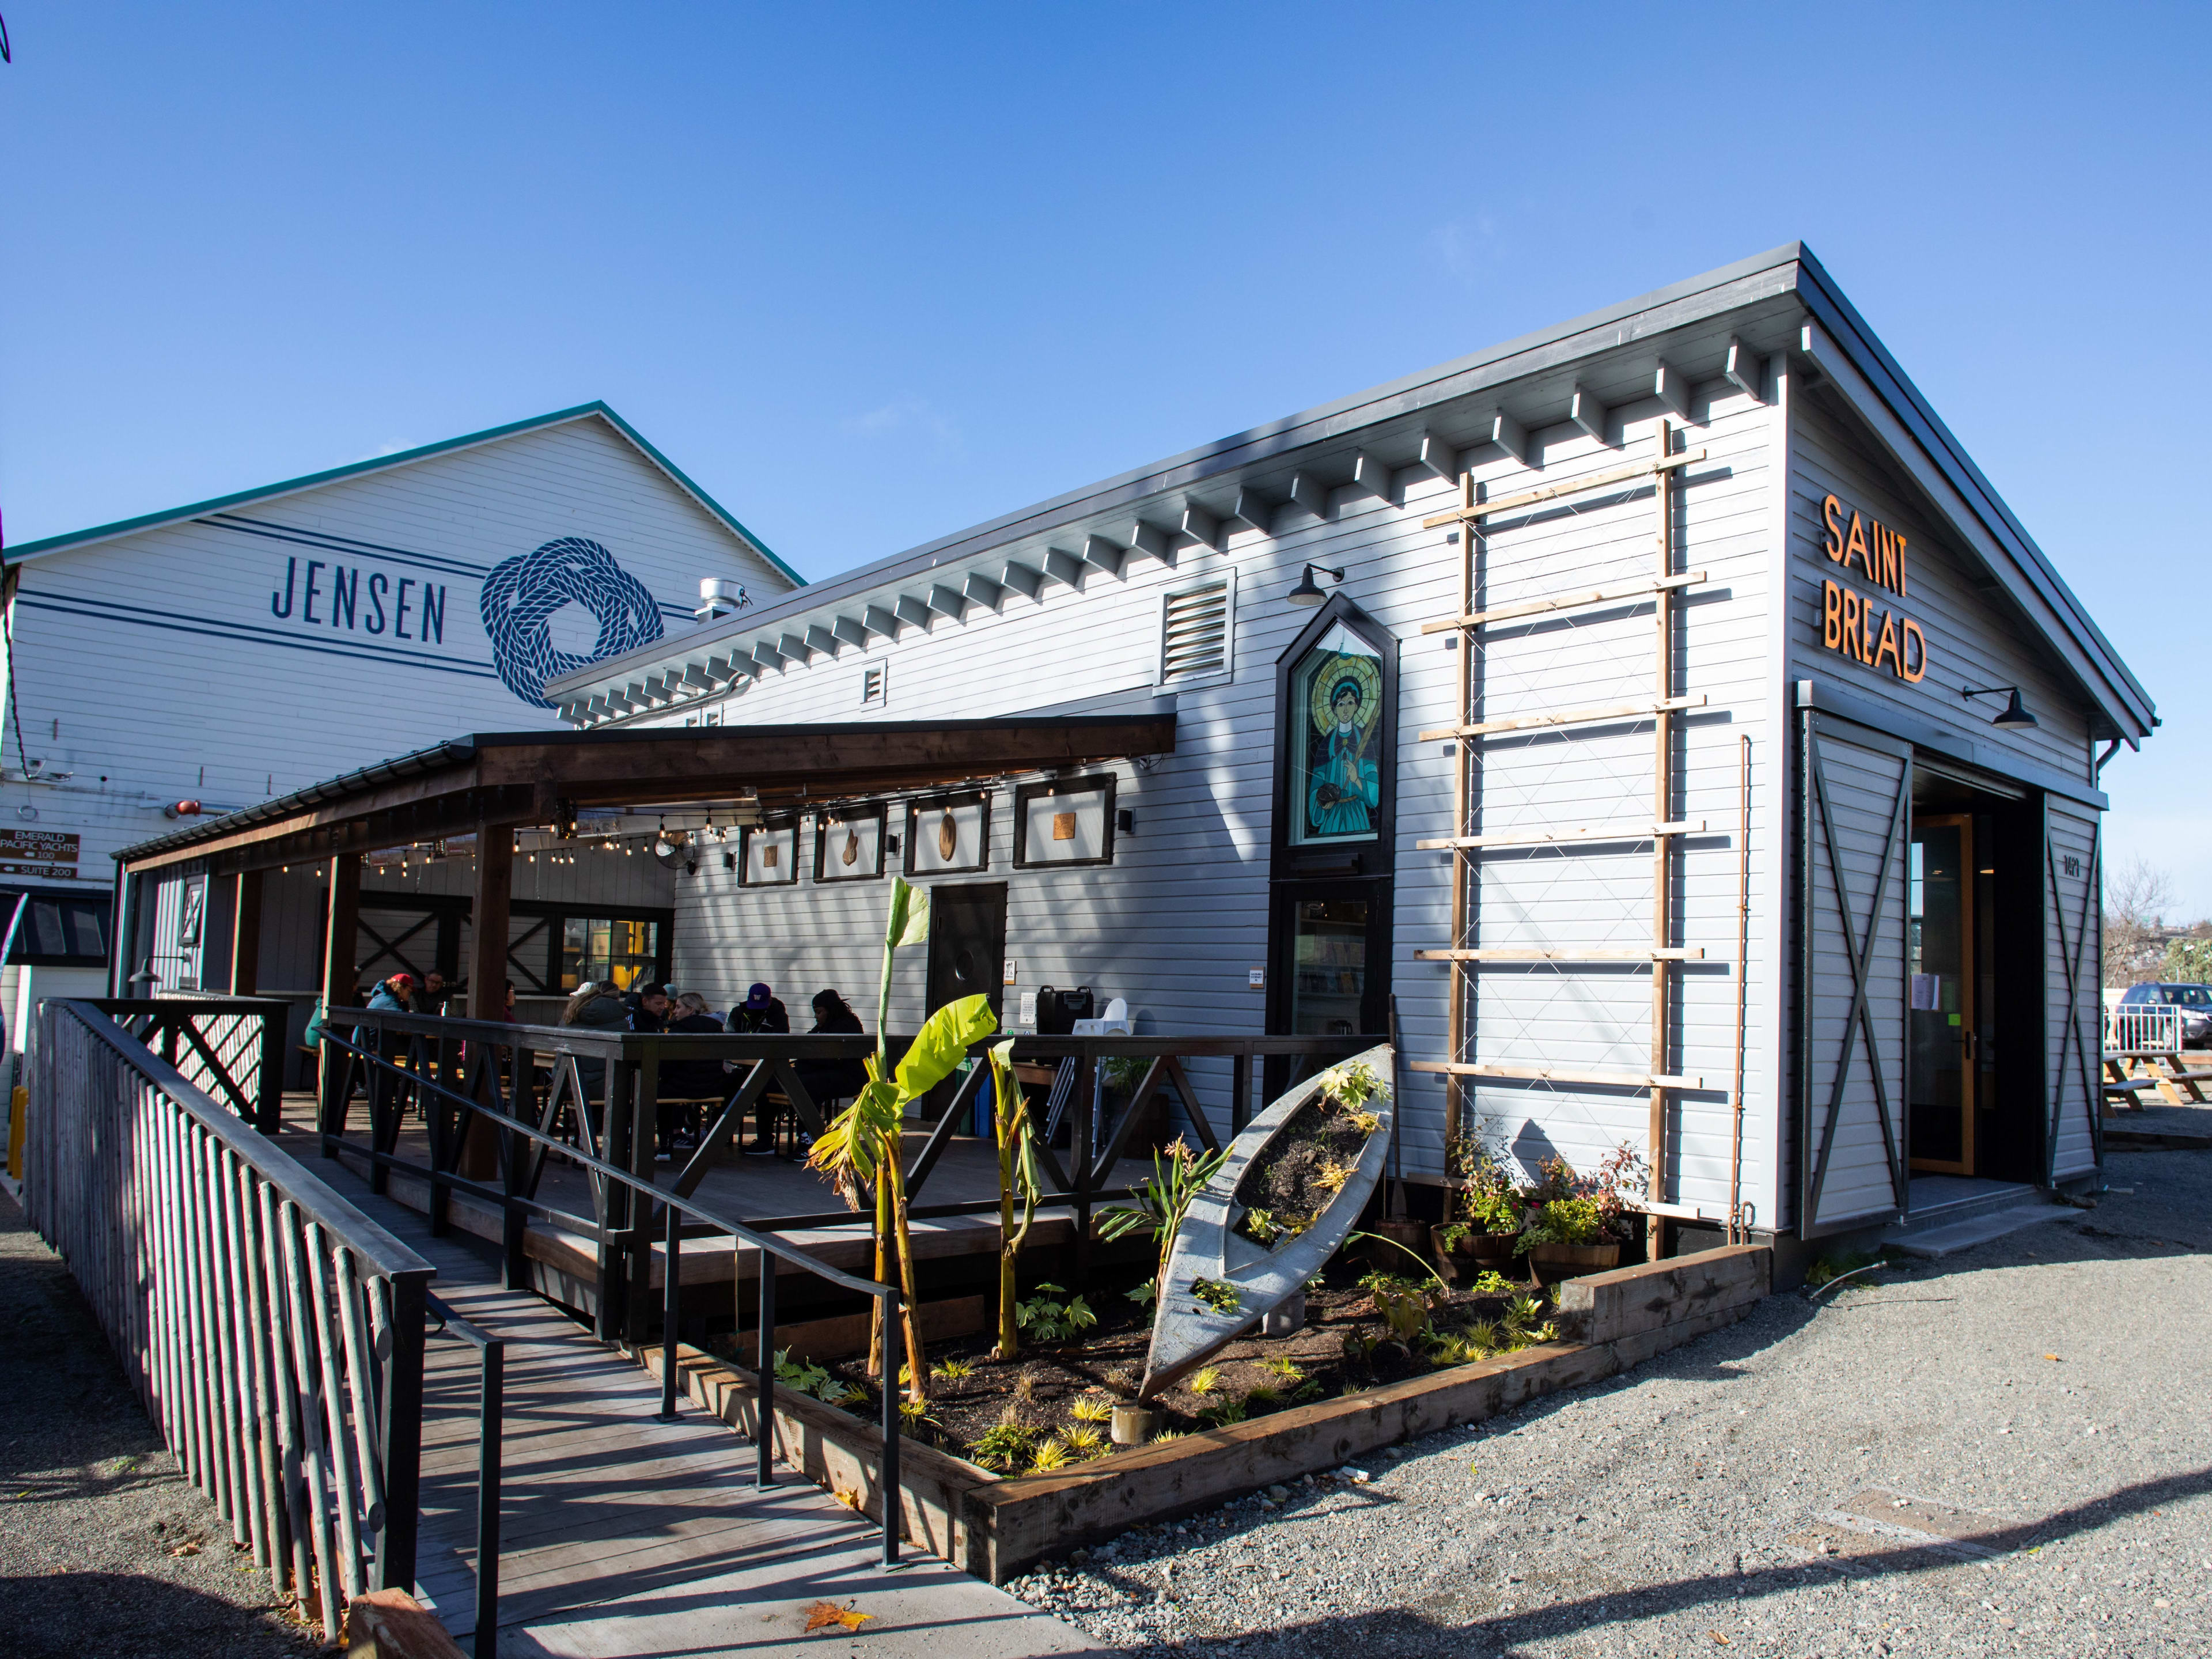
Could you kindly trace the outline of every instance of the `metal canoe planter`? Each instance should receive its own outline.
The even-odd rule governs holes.
[[[1349,1235],[1386,1169],[1395,1106],[1389,1086],[1393,1057],[1390,1045],[1384,1042],[1298,1084],[1260,1114],[1232,1142],[1220,1167],[1191,1202],[1176,1236],[1158,1296],[1154,1328],[1139,1400],[1149,1400],[1262,1320],[1270,1310],[1302,1291]],[[1358,1121],[1365,1138],[1351,1165],[1327,1203],[1301,1225],[1290,1217],[1271,1248],[1238,1230],[1255,1212],[1252,1191],[1239,1192],[1256,1162],[1296,1150],[1280,1144],[1285,1134],[1318,1145],[1327,1131],[1341,1139],[1345,1124]],[[1333,1102],[1330,1091],[1363,1071],[1373,1093],[1351,1107]]]

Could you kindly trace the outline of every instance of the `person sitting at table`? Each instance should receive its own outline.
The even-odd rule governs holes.
[[[791,1066],[815,1108],[826,1120],[835,1105],[855,1097],[867,1085],[867,1067],[858,1060],[795,1060]],[[814,995],[814,1028],[806,1035],[811,1037],[857,1037],[864,1035],[860,1017],[836,991],[817,991]],[[798,1139],[802,1158],[812,1142],[802,1129]],[[758,1141],[744,1150],[759,1156],[763,1151]],[[775,1138],[771,1134],[765,1152],[775,1152]]]
[[[696,1104],[676,1105],[671,1103],[721,1098],[725,1089],[723,1063],[717,1056],[668,1061],[660,1068],[657,1117],[657,1160],[667,1160],[677,1150],[696,1150],[699,1141],[701,1108]],[[724,1030],[723,1022],[711,1012],[705,998],[696,992],[685,992],[674,998],[665,1030],[671,1034],[718,1035]]]
[[[611,983],[586,981],[580,983],[562,1012],[560,1024],[618,1033],[627,1029],[628,1013]],[[587,1101],[605,1103],[605,1062],[599,1058],[580,1058],[576,1061],[579,1083]],[[596,1115],[591,1120],[596,1124],[600,1121]]]

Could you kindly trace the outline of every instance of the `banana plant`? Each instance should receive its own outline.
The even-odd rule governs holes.
[[[1019,1307],[1017,1287],[1017,1260],[1034,1224],[1042,1185],[1037,1169],[1030,1103],[1012,1070],[1012,1038],[993,1045],[988,1051],[994,1099],[994,1126],[998,1159],[1000,1232],[998,1345],[994,1357],[1002,1361],[1014,1358],[1019,1352]],[[1022,1220],[1017,1231],[1012,1215],[1018,1193],[1022,1203]]]
[[[902,1292],[909,1400],[927,1401],[928,1372],[921,1337],[918,1291],[908,1221],[902,1138],[907,1107],[955,1072],[970,1045],[996,1030],[998,1024],[986,997],[979,994],[949,1004],[928,1017],[896,1069],[888,1066],[884,1030],[896,948],[927,940],[928,895],[895,877],[885,939],[876,1054],[865,1060],[869,1080],[857,1098],[830,1124],[811,1150],[807,1165],[828,1176],[850,1206],[858,1211],[863,1190],[872,1188],[875,1200],[876,1277],[882,1281],[895,1252]],[[883,1376],[881,1331],[872,1334],[870,1374]]]

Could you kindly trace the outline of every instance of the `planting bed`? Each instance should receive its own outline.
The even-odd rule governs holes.
[[[1558,1311],[1565,1338],[1484,1358],[1443,1364],[1407,1363],[1396,1377],[1349,1376],[1354,1392],[1291,1404],[1229,1424],[1038,1472],[994,1474],[964,1455],[914,1440],[901,1458],[902,1534],[921,1548],[1000,1584],[1044,1558],[1115,1536],[1134,1524],[1179,1517],[1277,1482],[1333,1468],[1382,1447],[1492,1415],[1535,1396],[1605,1376],[1742,1316],[1771,1286],[1771,1251],[1764,1246],[1734,1246],[1570,1280],[1559,1285]],[[780,1385],[773,1433],[779,1458],[867,1515],[879,1517],[884,1496],[876,1481],[879,1440],[872,1422]],[[1365,1295],[1340,1285],[1317,1297],[1323,1322],[1290,1339],[1234,1344],[1218,1361],[1226,1393],[1265,1373],[1255,1361],[1285,1354],[1343,1388],[1344,1336],[1370,1334],[1378,1322],[1346,1306]],[[760,1432],[755,1380],[744,1365],[685,1346],[678,1355],[681,1394],[748,1436]],[[1034,1355],[1006,1370],[1005,1397],[1028,1375],[1034,1400],[1025,1407],[1045,1426],[1068,1424],[1074,1400],[1098,1384],[1058,1355]],[[1129,1316],[1085,1345],[1094,1352],[1127,1331],[1133,1353],[1141,1350],[1142,1316]],[[1168,1409],[1189,1419],[1190,1390],[1172,1390]],[[1465,1297],[1439,1316],[1447,1324],[1477,1310]],[[648,1369],[659,1370],[658,1346],[638,1354]],[[964,1345],[932,1345],[939,1363]]]
[[[1550,1302],[1534,1301],[1519,1338],[1504,1328],[1512,1298],[1458,1289],[1430,1297],[1431,1317],[1442,1345],[1395,1336],[1377,1310],[1374,1296],[1356,1283],[1362,1268],[1333,1265],[1323,1285],[1308,1290],[1306,1325],[1287,1337],[1263,1338],[1255,1332],[1232,1343],[1196,1372],[1147,1402],[1164,1410],[1165,1433],[1176,1436],[1262,1417],[1292,1406],[1335,1400],[1538,1340],[1553,1312]],[[1150,1315],[1122,1295],[1109,1291],[1093,1310],[1099,1320],[1073,1341],[1028,1343],[1011,1363],[991,1358],[995,1338],[988,1333],[929,1344],[931,1397],[925,1417],[907,1425],[911,1439],[1010,1475],[1037,1468],[1039,1449],[1055,1442],[1071,1465],[1112,1452],[1103,1419],[1109,1405],[1135,1394],[1151,1334]],[[867,1423],[878,1420],[878,1395],[860,1355],[819,1367],[811,1392]],[[750,1359],[750,1341],[723,1337],[709,1346],[720,1357],[739,1364]],[[1487,1341],[1468,1340],[1478,1321],[1499,1327]],[[1043,1468],[1059,1467],[1056,1452],[1045,1452]],[[1010,1419],[1012,1432],[986,1439]],[[786,1372],[787,1385],[805,1372]]]

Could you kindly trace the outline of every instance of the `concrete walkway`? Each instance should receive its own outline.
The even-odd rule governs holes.
[[[659,1392],[648,1376],[533,1294],[501,1290],[496,1261],[478,1242],[459,1234],[434,1239],[422,1216],[370,1192],[337,1163],[313,1160],[316,1171],[438,1267],[434,1292],[464,1316],[507,1341],[500,1650],[502,1658],[744,1655],[749,1659],[853,1650],[893,1659],[927,1655],[987,1659],[1099,1650],[1081,1632],[929,1557],[913,1553],[891,1573],[880,1566],[880,1534],[804,1480],[761,1493],[752,1485],[753,1449],[718,1420],[692,1413],[673,1425],[655,1421]],[[464,1644],[473,1628],[477,1351],[459,1339],[432,1337],[427,1355],[419,1590]],[[807,1609],[826,1601],[869,1615],[857,1632],[805,1633]]]

